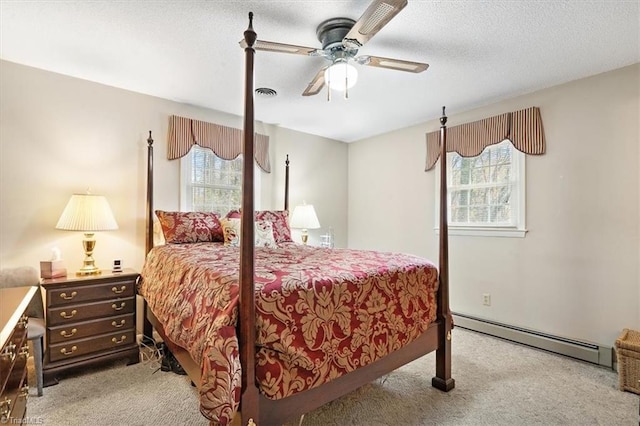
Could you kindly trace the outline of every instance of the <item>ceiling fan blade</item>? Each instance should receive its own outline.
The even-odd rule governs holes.
[[[343,39],[343,46],[351,48],[358,48],[365,44],[370,39],[394,17],[407,5],[408,0],[374,0],[364,13],[354,25]]]
[[[360,64],[370,66],[390,69],[409,72],[418,73],[425,71],[430,65],[423,63],[394,59],[372,56],[360,56],[354,59]]]
[[[326,68],[325,66],[318,72],[302,94],[304,96],[312,96],[317,94],[321,91],[325,84],[324,75]]]
[[[257,40],[254,45],[254,49],[258,50],[275,52],[295,54],[303,55],[308,56],[317,50],[316,48],[307,47],[281,43],[259,40]],[[243,38],[239,43],[243,49],[248,46]]]

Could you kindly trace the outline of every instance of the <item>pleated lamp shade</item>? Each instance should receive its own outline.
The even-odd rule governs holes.
[[[290,227],[300,229],[316,229],[320,228],[320,224],[313,205],[304,204],[296,206],[293,212],[290,222]]]
[[[308,237],[308,229],[316,229],[320,228],[320,224],[314,209],[313,205],[309,205],[305,204],[296,206],[290,220],[290,227],[293,228],[301,229],[301,237],[303,244],[307,245]]]
[[[118,226],[108,202],[104,196],[91,194],[73,194],[61,215],[55,229],[82,231],[86,232],[94,231],[117,230]]]

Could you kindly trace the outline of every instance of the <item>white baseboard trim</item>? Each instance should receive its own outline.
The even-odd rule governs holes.
[[[614,368],[614,359],[612,347],[583,342],[526,329],[454,312],[453,314],[455,326],[479,332],[534,347],[610,368]]]

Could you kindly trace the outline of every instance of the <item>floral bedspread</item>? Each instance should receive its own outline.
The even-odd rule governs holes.
[[[330,249],[283,243],[277,248],[256,248],[255,273],[257,345],[256,376],[260,390],[269,399],[279,399],[320,385],[379,359],[413,340],[426,330],[436,316],[437,269],[432,263],[422,258],[404,254],[342,249]],[[209,419],[218,424],[229,424],[239,406],[241,383],[241,369],[236,328],[239,301],[238,297],[239,249],[218,243],[195,243],[158,246],[149,253],[144,266],[139,291],[174,342],[187,349],[194,360],[202,365],[200,410]]]

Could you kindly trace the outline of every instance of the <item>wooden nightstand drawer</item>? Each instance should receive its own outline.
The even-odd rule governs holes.
[[[49,307],[51,308],[70,304],[74,304],[89,301],[94,301],[107,299],[111,299],[117,297],[131,297],[135,295],[135,282],[131,280],[117,281],[89,286],[66,286],[62,288],[56,288],[49,291]]]
[[[136,284],[139,274],[129,268],[122,272],[114,273],[104,270],[99,275],[83,276],[72,276],[43,280],[42,285],[46,299],[46,310],[45,314],[46,330],[45,338],[46,346],[43,370],[44,386],[56,384],[61,374],[74,369],[82,369],[88,365],[124,358],[131,364],[139,362],[139,350],[136,338]]]
[[[131,344],[136,344],[135,333],[135,329],[129,329],[96,337],[81,339],[64,343],[50,345],[49,350],[49,361],[54,362],[96,352],[101,352],[114,349],[125,346],[131,346]]]
[[[96,319],[68,325],[64,325],[48,328],[48,340],[50,344],[66,342],[73,340],[106,333],[129,329],[135,327],[134,319],[134,313],[129,314],[112,317]]]
[[[26,410],[28,389],[27,380],[27,359],[29,355],[27,336],[27,319],[25,312],[29,303],[38,290],[37,286],[0,289],[0,424],[22,424]]]
[[[24,325],[27,317],[23,316],[18,320],[16,325],[6,343],[0,352],[0,389],[5,389],[10,378],[13,373],[21,368],[19,363],[23,349],[27,342],[26,337],[27,330]]]
[[[63,324],[67,325],[88,319],[109,317],[117,315],[132,313],[135,311],[135,297],[131,297],[126,299],[117,299],[99,302],[88,303],[80,305],[69,305],[61,307],[53,308],[47,310],[47,324],[49,327]]]
[[[28,347],[25,341],[25,346],[20,354],[16,356],[13,367],[11,370],[9,375],[6,379],[7,381],[5,387],[9,389],[18,389],[23,379],[26,374],[26,366],[28,355]]]

